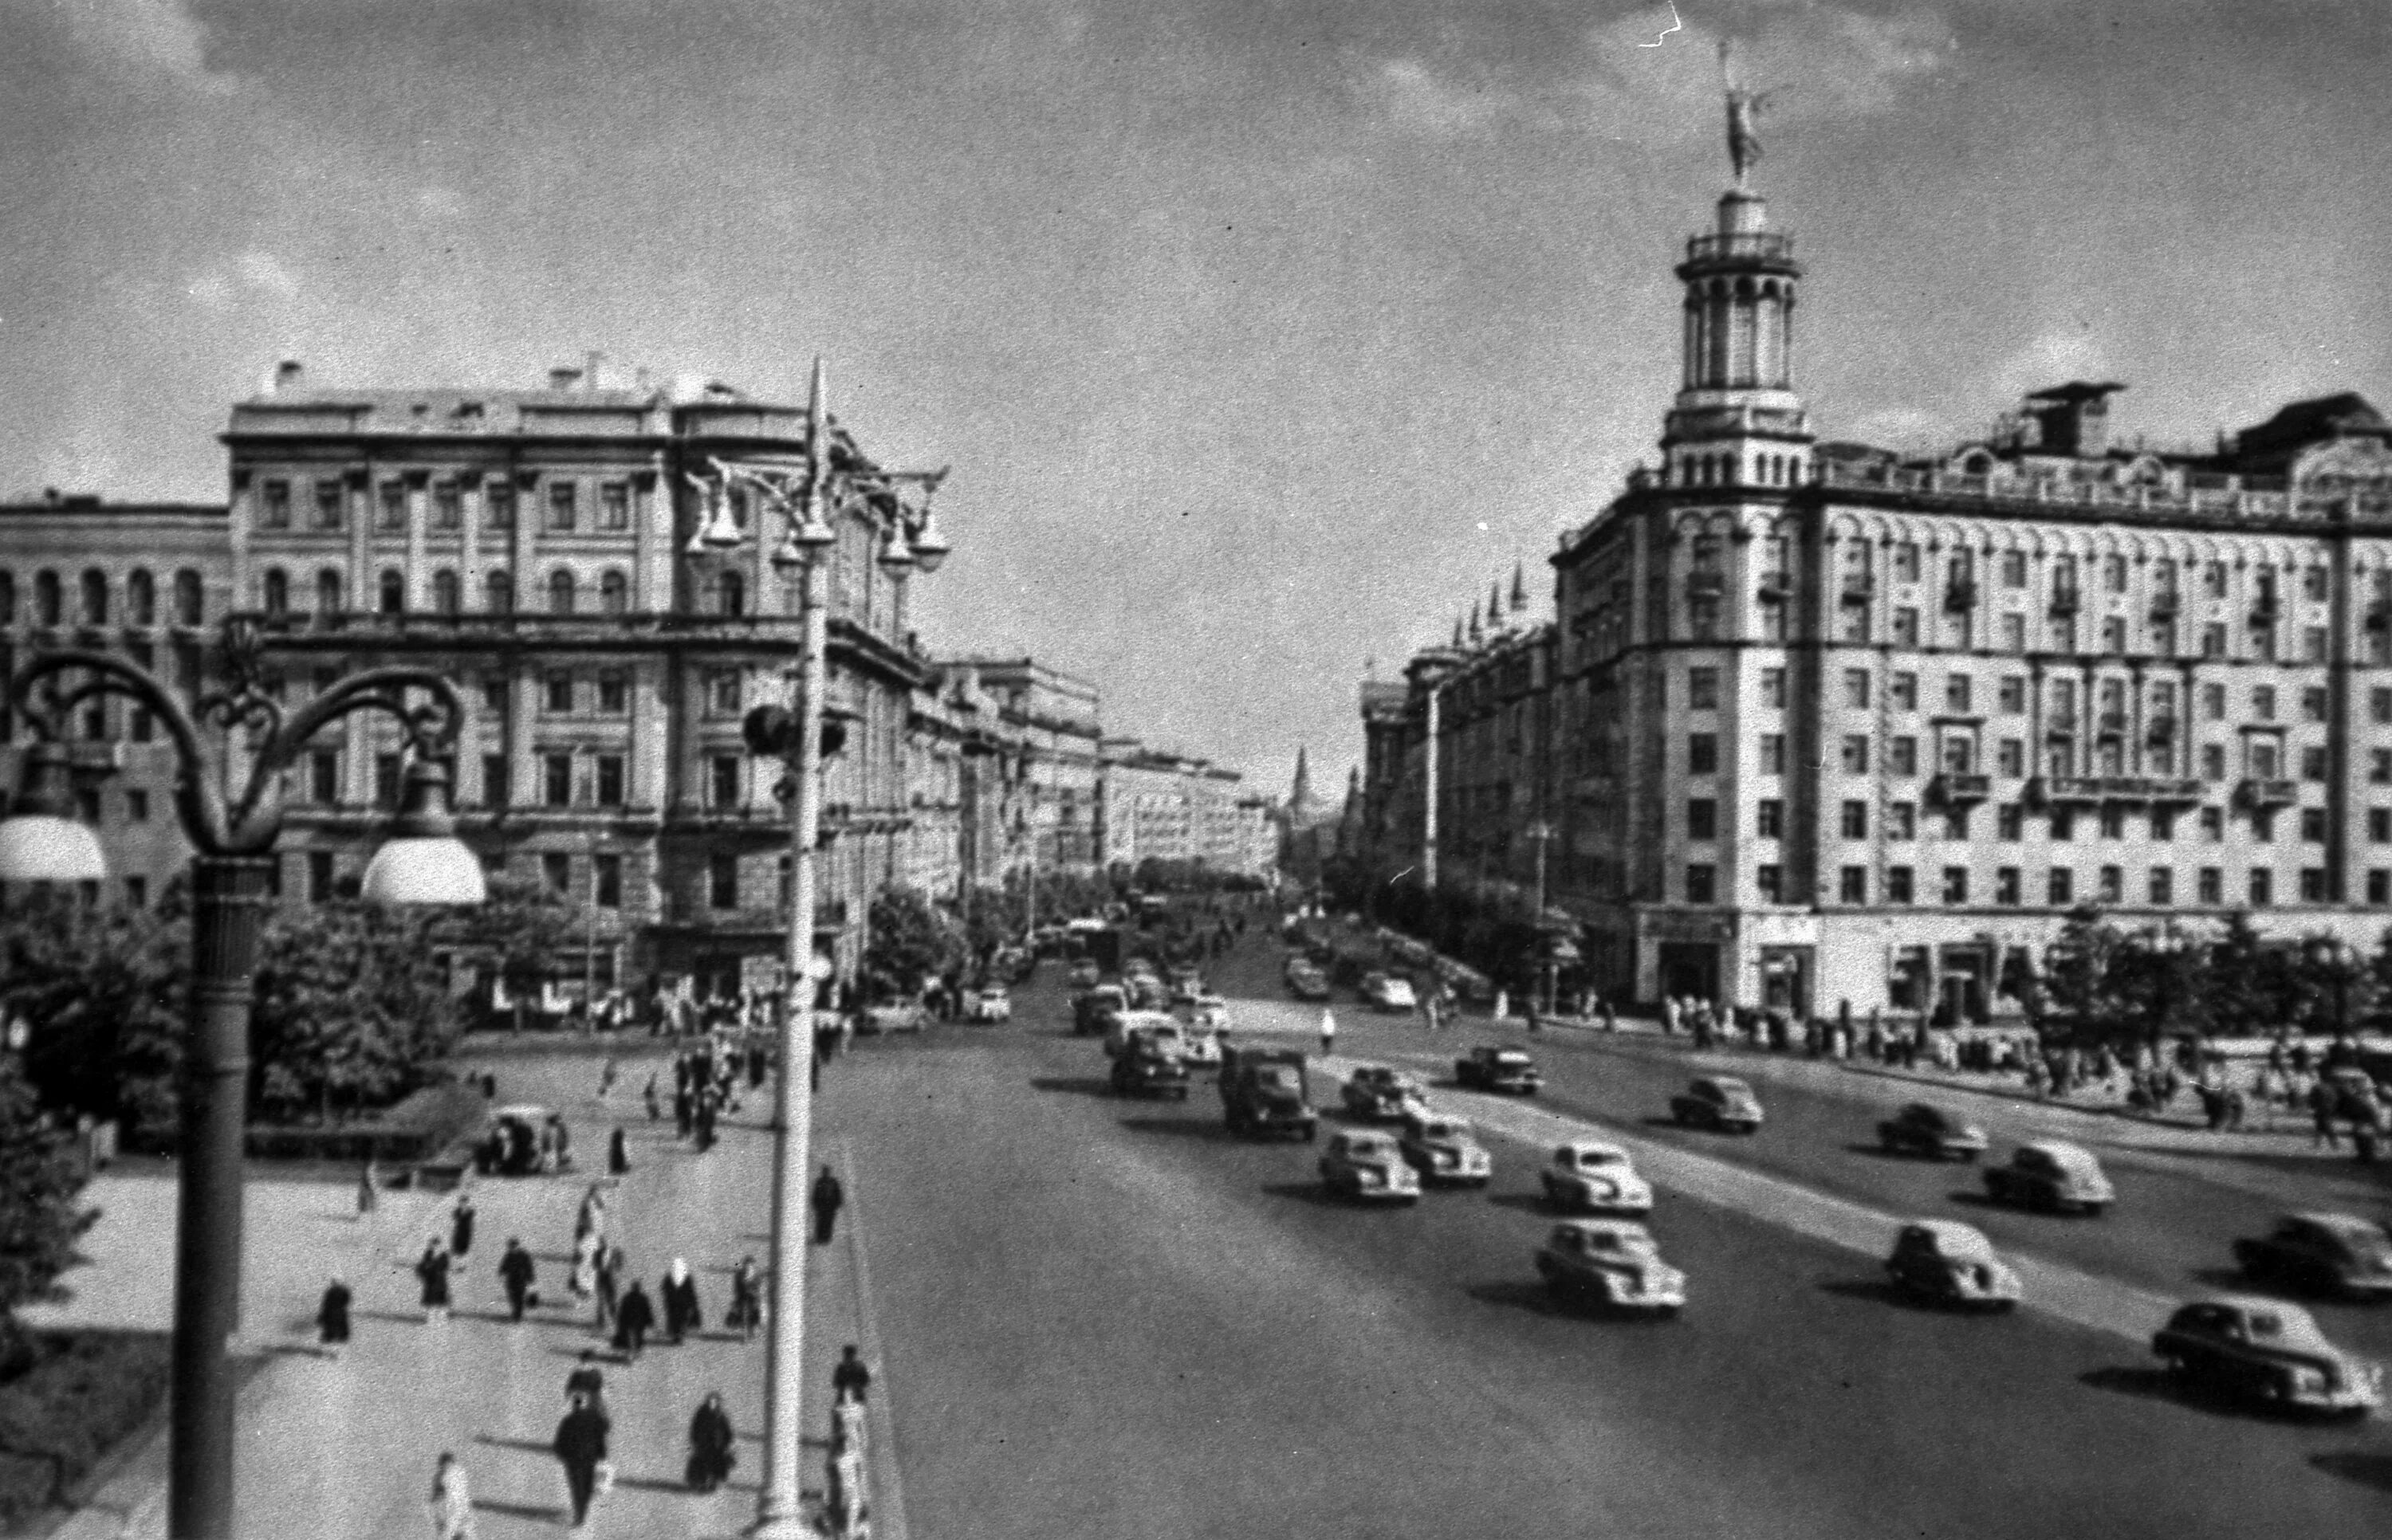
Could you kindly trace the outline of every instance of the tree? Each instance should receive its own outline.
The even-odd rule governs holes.
[[[2203,1022],[2210,1033],[2225,1036],[2264,1035],[2284,1028],[2303,1026],[2312,1013],[2302,976],[2303,966],[2298,950],[2263,940],[2245,913],[2231,916],[2224,933],[2209,946],[2203,995]]]
[[[46,1106],[119,1123],[136,1143],[172,1140],[178,1118],[175,1083],[180,1060],[190,946],[188,923],[133,911],[89,908],[63,892],[35,890],[0,908],[0,1010],[29,1029],[22,1070]]]
[[[2047,1007],[2064,1021],[2071,1036],[2096,1040],[2122,1035],[2142,1027],[2144,1016],[2132,994],[2126,988],[2134,968],[2126,957],[2130,940],[2115,926],[2104,921],[2096,908],[2086,906],[2074,911],[2046,953],[2042,985]]]
[[[286,1118],[309,1107],[328,1122],[343,1106],[356,1110],[384,1106],[416,1088],[426,1067],[447,1054],[462,1023],[431,938],[439,916],[352,902],[288,908],[275,912],[263,938],[251,1037],[256,1102],[269,1115]]]
[[[919,891],[904,887],[884,888],[872,901],[869,912],[869,938],[863,957],[861,972],[867,998],[914,998],[928,977],[961,962],[962,940],[946,918]]]
[[[67,1138],[40,1112],[33,1089],[13,1055],[0,1059],[0,1378],[22,1370],[31,1353],[14,1313],[23,1304],[58,1297],[57,1279],[75,1259],[74,1243],[97,1215],[81,1210],[74,1199],[81,1182]]]
[[[485,904],[449,917],[438,928],[438,934],[454,946],[461,960],[485,964],[504,987],[513,1002],[514,1029],[522,1030],[531,998],[538,996],[553,974],[558,956],[579,940],[574,912],[562,896],[544,881],[502,872],[490,877]]]

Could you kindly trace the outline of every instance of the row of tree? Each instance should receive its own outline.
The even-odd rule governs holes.
[[[2090,907],[2074,912],[2047,951],[2041,968],[2012,979],[2013,991],[2042,1036],[2119,1045],[2186,1035],[2230,1037],[2271,1036],[2279,1031],[2328,1034],[2376,1027],[2392,1000],[2392,929],[2373,953],[2357,952],[2324,936],[2291,940],[2262,938],[2245,914],[2236,914],[2215,931],[2157,926],[2123,928]]]

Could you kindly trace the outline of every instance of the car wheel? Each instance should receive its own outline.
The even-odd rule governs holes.
[[[2108,1205],[2097,1202],[2083,1205],[2083,1210],[2086,1218],[2101,1218]]]

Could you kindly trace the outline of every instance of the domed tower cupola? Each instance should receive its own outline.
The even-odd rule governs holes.
[[[1803,405],[1792,388],[1792,325],[1800,268],[1794,259],[1792,236],[1769,228],[1765,201],[1749,185],[1751,170],[1761,157],[1754,122],[1764,97],[1733,88],[1728,92],[1728,138],[1736,183],[1719,200],[1715,231],[1692,237],[1675,274],[1685,286],[1683,382],[1661,438],[1671,485],[1781,486],[1804,481],[1811,437]]]

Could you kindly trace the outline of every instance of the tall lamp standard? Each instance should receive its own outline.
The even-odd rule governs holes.
[[[105,876],[104,857],[91,828],[75,821],[65,729],[76,705],[113,694],[152,712],[176,751],[178,821],[192,846],[192,963],[188,1033],[182,1060],[180,1186],[171,1377],[168,1534],[176,1540],[231,1540],[234,1521],[235,1381],[228,1347],[239,1326],[244,1134],[254,982],[281,821],[280,779],[324,728],[362,710],[392,715],[406,731],[410,761],[395,830],[369,864],[361,888],[367,899],[392,903],[478,904],[487,898],[481,863],[456,837],[446,766],[464,718],[454,685],[428,669],[370,668],[341,679],[290,717],[257,684],[254,635],[243,622],[226,627],[233,685],[188,708],[153,675],[105,652],[65,650],[39,654],[8,680],[6,706],[27,718],[34,731],[14,814],[0,823],[0,882],[93,882]],[[247,784],[228,802],[231,755],[210,752],[201,724],[250,738]],[[65,673],[81,677],[55,694],[38,688]]]
[[[1540,819],[1524,831],[1524,836],[1536,843],[1534,924],[1540,934],[1544,936],[1541,1001],[1541,1012],[1549,1016],[1554,1013],[1558,962],[1554,937],[1547,934],[1546,910],[1547,893],[1547,847],[1556,832],[1549,822]]]
[[[914,484],[932,493],[947,473],[833,469],[823,364],[816,359],[812,377],[802,460],[713,460],[712,477],[694,477],[709,509],[692,548],[729,548],[745,538],[722,510],[732,486],[747,487],[789,522],[769,557],[777,573],[798,578],[801,623],[800,658],[793,706],[760,706],[745,719],[745,735],[751,751],[785,760],[790,776],[790,899],[777,1035],[781,1068],[776,1087],[763,1469],[754,1534],[764,1540],[799,1540],[812,1534],[801,1508],[803,1305],[807,1186],[811,1138],[812,1028],[816,990],[829,971],[815,955],[816,854],[820,842],[827,620],[822,591],[822,560],[838,539],[824,513],[856,498],[891,498],[896,485]],[[905,509],[898,504],[879,563],[892,577],[936,571],[950,550],[925,506],[920,526],[909,530]]]

